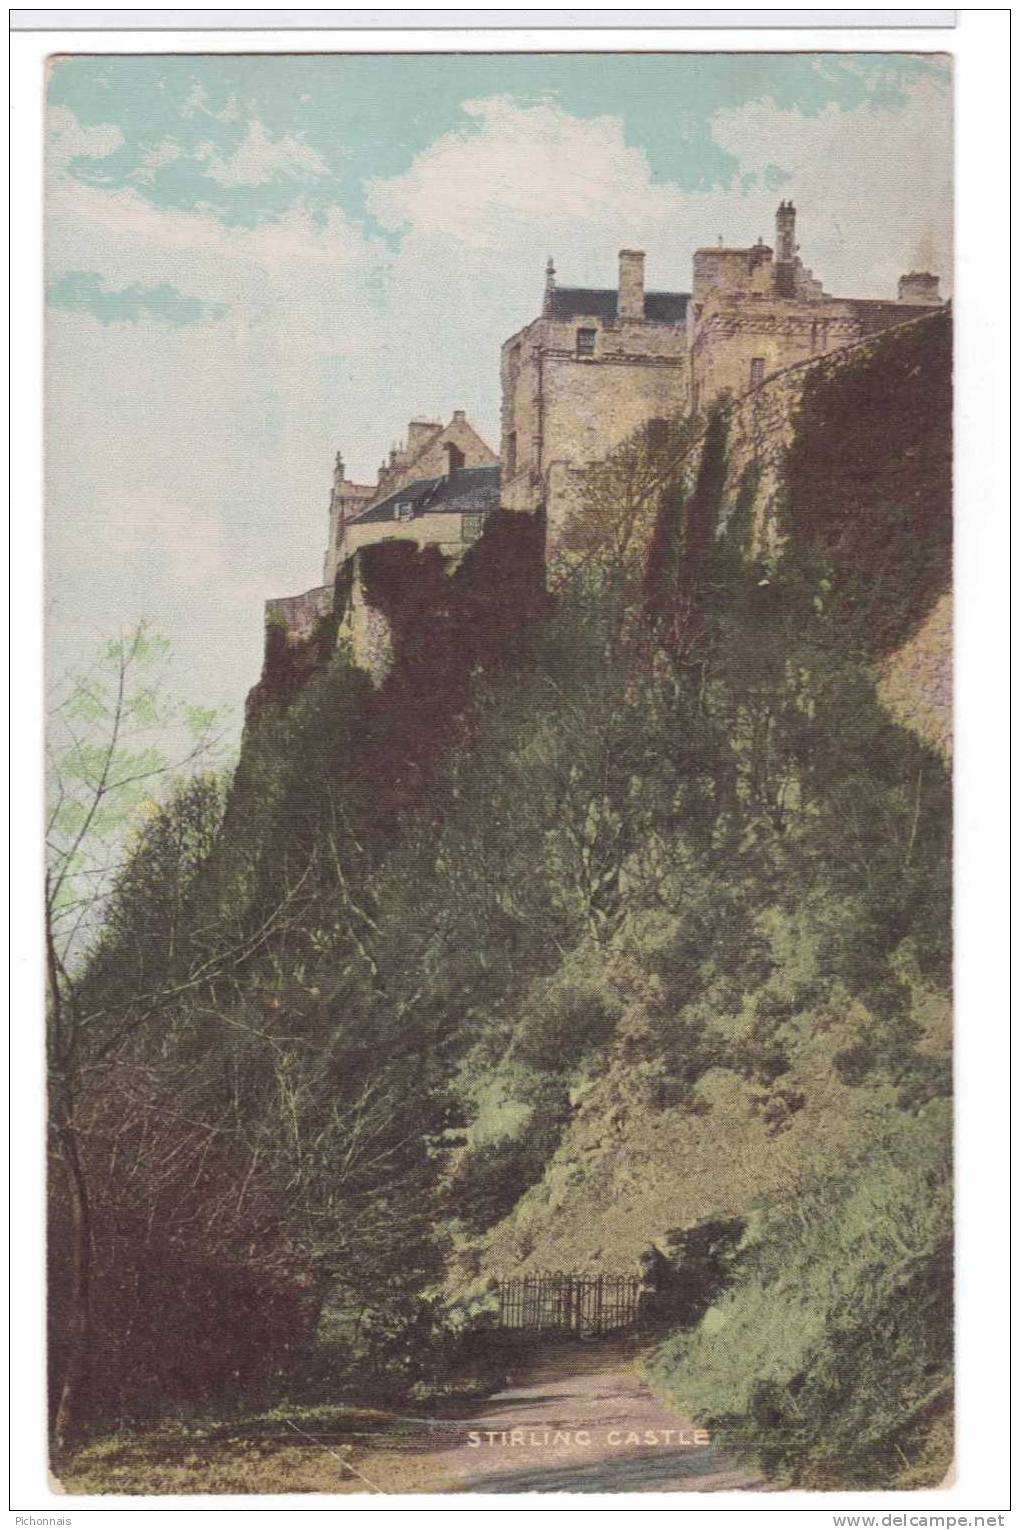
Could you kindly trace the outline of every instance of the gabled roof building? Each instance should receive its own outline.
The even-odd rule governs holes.
[[[323,574],[325,585],[332,585],[344,560],[369,539],[365,532],[367,525],[376,527],[376,541],[391,536],[407,536],[395,514],[382,510],[382,506],[411,498],[411,485],[438,485],[462,471],[495,470],[498,479],[499,458],[472,426],[463,410],[455,410],[448,424],[415,418],[409,424],[405,443],[393,447],[381,466],[375,486],[356,485],[343,478],[334,488]],[[452,524],[422,526],[419,516],[418,540],[458,540]],[[342,474],[343,463],[338,454],[338,467]],[[430,535],[441,530],[443,537]],[[433,497],[441,493],[436,487]]]

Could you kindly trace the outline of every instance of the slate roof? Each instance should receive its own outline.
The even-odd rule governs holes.
[[[470,468],[457,468],[451,474],[440,477],[416,480],[407,484],[384,500],[351,518],[347,524],[355,525],[396,521],[396,504],[413,503],[415,515],[443,513],[458,514],[485,512],[496,508],[499,502],[500,470],[498,465]]]
[[[617,315],[618,292],[614,289],[585,289],[556,287],[547,296],[547,310],[545,316],[560,320],[592,316],[596,316],[606,320],[614,320]],[[644,298],[644,316],[646,320],[661,323],[682,323],[685,319],[690,295],[685,293],[659,292],[648,291]]]

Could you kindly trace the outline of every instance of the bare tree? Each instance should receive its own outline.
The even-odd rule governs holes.
[[[577,505],[568,515],[561,538],[560,577],[595,572],[627,596],[640,587],[646,554],[655,522],[666,496],[675,489],[681,477],[691,440],[690,425],[680,417],[653,421],[637,430],[603,459],[583,471]]]
[[[215,716],[170,700],[161,687],[167,646],[141,623],[130,632],[106,643],[92,669],[69,676],[48,720],[47,747],[49,806],[46,836],[45,920],[48,1092],[51,1136],[65,1183],[70,1216],[71,1327],[55,1422],[58,1448],[66,1444],[74,1429],[92,1341],[92,1207],[81,1137],[81,1099],[85,1078],[133,1031],[159,1010],[168,996],[163,993],[142,994],[120,1014],[90,1010],[82,1001],[81,980],[86,954],[124,857],[130,829],[162,785],[211,756]],[[158,746],[161,739],[176,735],[177,749],[168,755]],[[201,981],[197,971],[184,981]]]

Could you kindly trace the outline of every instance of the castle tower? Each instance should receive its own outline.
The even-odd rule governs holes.
[[[347,478],[345,464],[340,450],[335,455],[329,509],[329,528],[324,565],[324,586],[331,588],[342,556],[347,522],[370,502],[374,492],[372,486],[356,484]]]
[[[796,296],[798,262],[795,229],[796,212],[792,202],[782,201],[777,209],[775,224],[774,288],[776,296],[791,299]]]

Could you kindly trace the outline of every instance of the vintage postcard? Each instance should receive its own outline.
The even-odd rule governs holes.
[[[46,79],[47,980],[50,1462],[65,1494],[186,1495],[743,1492],[933,1489],[951,1480],[954,1453],[951,839],[953,82],[950,58],[933,53],[144,53],[52,55]]]

